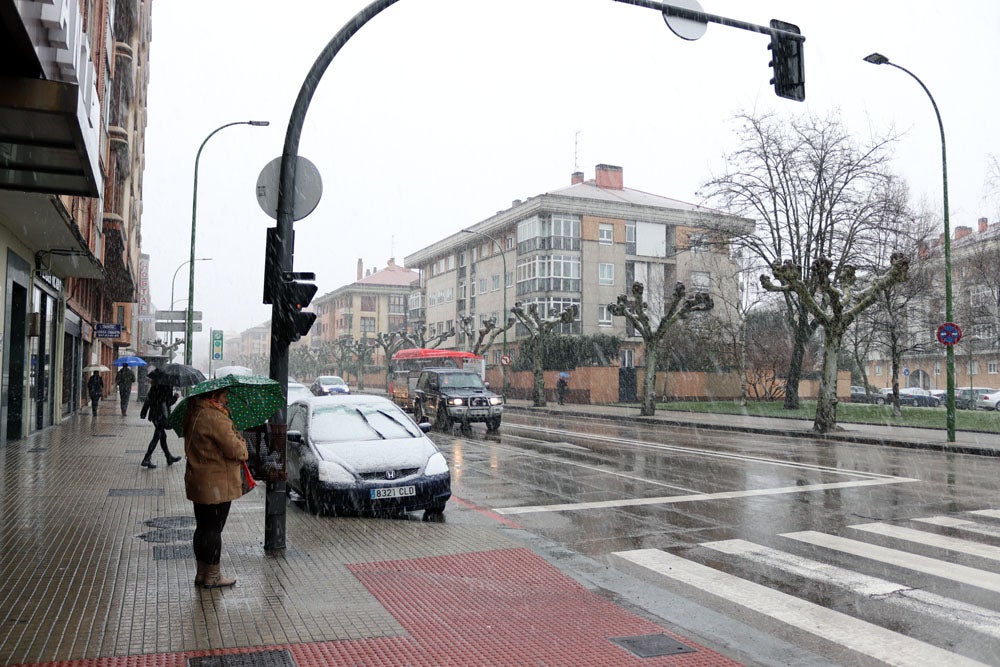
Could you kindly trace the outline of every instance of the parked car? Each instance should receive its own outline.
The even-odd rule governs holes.
[[[957,409],[973,409],[978,407],[975,403],[976,398],[979,394],[988,393],[997,390],[986,387],[957,387],[955,395],[955,404]]]
[[[991,389],[984,393],[977,393],[976,406],[980,409],[990,409],[1000,411],[1000,390]]]
[[[907,387],[899,389],[899,401],[900,405],[906,405],[926,407],[937,407],[942,403],[939,399],[931,395],[928,390],[917,387]]]
[[[339,376],[320,376],[315,379],[310,388],[313,394],[317,396],[322,396],[334,394],[350,394],[350,389],[347,383]]]
[[[440,515],[451,495],[449,466],[443,455],[425,433],[429,426],[420,427],[404,412],[387,398],[374,395],[351,395],[303,398],[289,406],[287,441],[287,485],[298,493],[310,513],[342,515],[359,514],[392,514],[423,510],[425,519]]]
[[[287,405],[290,405],[298,399],[312,396],[313,394],[309,387],[301,383],[289,380],[287,384]]]
[[[464,431],[474,422],[486,423],[487,431],[494,432],[500,428],[504,406],[502,397],[492,392],[475,371],[452,368],[423,369],[418,379],[413,400],[415,420],[419,423],[432,421],[438,429],[449,431],[455,423],[460,423]]]
[[[886,403],[886,396],[877,390],[873,390],[866,392],[865,388],[861,386],[850,386],[851,396],[852,403],[871,403],[881,405]]]

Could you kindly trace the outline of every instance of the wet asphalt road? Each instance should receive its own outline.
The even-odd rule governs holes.
[[[922,519],[1000,508],[1000,458],[739,433],[630,425],[597,419],[509,413],[498,437],[475,426],[471,434],[432,434],[453,465],[453,494],[578,554],[614,564],[613,553],[657,549],[857,618],[989,664],[1000,664],[1000,595],[988,589],[790,539],[787,535],[808,531],[857,539],[860,535],[868,543],[997,573],[1000,563],[987,551],[1000,548],[1000,523],[975,530],[988,553],[958,554],[918,540],[880,532],[885,525],[905,531],[918,527],[944,539],[964,534],[952,527],[917,522]],[[904,587],[957,603],[954,609],[932,601],[915,610],[867,591],[873,580],[906,582]],[[838,569],[833,581],[772,565],[781,554]],[[711,596],[653,578],[655,583],[712,605]],[[953,626],[962,605],[981,623]],[[838,647],[812,641],[808,646],[825,655],[841,656]],[[725,551],[746,549],[746,541],[756,546],[758,553],[737,555]],[[834,660],[835,664],[853,663],[854,654]]]

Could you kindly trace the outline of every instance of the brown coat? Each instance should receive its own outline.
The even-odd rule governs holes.
[[[248,458],[246,443],[226,413],[200,399],[193,399],[188,408],[184,424],[184,437],[186,460],[185,482],[187,498],[193,502],[201,504],[219,504],[240,498],[242,494],[240,463]]]

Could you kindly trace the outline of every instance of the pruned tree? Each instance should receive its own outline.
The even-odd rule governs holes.
[[[517,322],[516,318],[510,317],[503,326],[498,326],[496,317],[492,317],[485,319],[479,329],[475,328],[476,317],[472,315],[460,317],[459,322],[462,333],[469,341],[473,341],[470,351],[475,354],[483,357],[500,336]]]
[[[379,332],[373,340],[378,347],[381,348],[384,354],[386,370],[385,386],[387,393],[392,379],[392,369],[391,360],[394,354],[404,347],[405,342],[403,330],[398,330],[389,333]]]
[[[790,260],[771,265],[772,276],[777,280],[777,285],[765,274],[760,279],[765,290],[777,292],[793,292],[822,329],[824,333],[823,370],[813,429],[821,434],[837,429],[836,412],[838,399],[836,394],[840,352],[844,334],[860,313],[872,305],[884,290],[906,280],[910,261],[904,253],[894,253],[887,273],[874,279],[864,288],[858,290],[856,269],[851,265],[835,266],[833,261],[825,257],[816,258],[808,274]]]
[[[663,314],[655,324],[650,314],[648,304],[643,300],[644,286],[641,282],[634,282],[631,289],[631,295],[618,295],[616,303],[608,305],[612,315],[624,317],[641,336],[645,345],[644,394],[639,414],[652,417],[655,413],[655,376],[661,343],[669,330],[679,320],[685,318],[692,312],[711,311],[714,305],[711,295],[706,292],[698,292],[689,296],[683,283],[677,282],[670,297],[665,304]]]
[[[355,340],[351,343],[351,351],[354,357],[356,364],[356,370],[358,382],[358,391],[364,391],[364,377],[366,365],[371,361],[373,349],[372,339],[363,338]]]
[[[579,311],[578,306],[574,305],[569,306],[553,316],[543,317],[539,311],[537,303],[530,303],[526,306],[517,301],[511,311],[517,319],[527,330],[527,338],[531,342],[533,353],[533,405],[537,407],[544,407],[546,403],[544,391],[543,339],[552,334],[553,330],[561,324],[569,324],[576,320]]]
[[[789,261],[803,270],[802,280],[808,285],[814,261],[823,256],[831,261],[836,275],[876,241],[869,232],[881,223],[880,187],[887,178],[893,138],[874,138],[859,146],[837,117],[821,118],[806,116],[791,119],[773,114],[757,116],[746,113],[737,115],[739,148],[726,158],[727,172],[704,183],[703,190],[706,200],[729,213],[757,220],[756,230],[734,241],[764,266]],[[785,314],[795,339],[785,381],[785,409],[796,409],[799,404],[799,385],[807,346],[820,324],[793,289],[783,292]]]
[[[456,335],[456,329],[453,327],[446,331],[433,335],[428,335],[429,330],[426,324],[422,324],[414,327],[412,331],[406,332],[401,331],[400,333],[404,341],[403,347],[408,348],[420,348],[435,349],[439,346],[446,340]]]

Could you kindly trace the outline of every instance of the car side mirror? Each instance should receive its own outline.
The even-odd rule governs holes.
[[[423,421],[418,424],[418,428],[425,434],[431,431],[432,426],[429,421]]]
[[[299,431],[291,430],[286,432],[286,438],[288,442],[301,443],[303,442],[302,433]]]
[[[490,389],[490,382],[488,381],[484,381],[484,386],[486,389]]]

